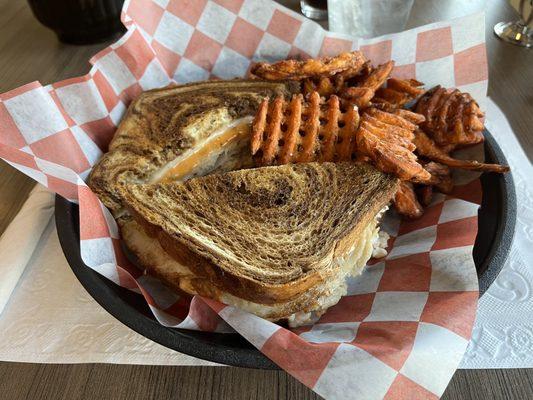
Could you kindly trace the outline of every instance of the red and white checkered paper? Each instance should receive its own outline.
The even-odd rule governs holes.
[[[0,95],[0,156],[22,172],[80,206],[80,242],[82,257],[87,265],[118,284],[142,294],[161,323],[168,326],[209,331],[237,331],[281,367],[325,398],[411,399],[440,397],[459,363],[470,338],[477,305],[478,289],[472,250],[477,230],[477,211],[481,198],[481,186],[477,175],[467,172],[456,175],[457,185],[452,195],[437,197],[421,219],[408,223],[388,214],[384,224],[391,237],[388,256],[383,260],[371,263],[361,276],[349,281],[349,292],[314,325],[291,331],[234,308],[201,297],[181,298],[130,264],[121,249],[118,229],[113,218],[84,182],[92,166],[105,151],[130,101],[143,90],[164,86],[171,82],[184,82],[212,78],[226,79],[245,75],[252,61],[330,55],[346,50],[359,49],[376,64],[391,59],[396,59],[395,76],[416,78],[431,86],[439,83],[469,91],[483,107],[488,77],[484,39],[484,16],[478,15],[428,25],[396,34],[364,40],[325,31],[313,22],[271,1],[255,0],[180,1],[176,0],[125,1],[122,18],[129,30],[121,39],[90,59],[93,66],[87,75],[44,86],[34,82]],[[479,147],[467,150],[474,156],[482,158]]]

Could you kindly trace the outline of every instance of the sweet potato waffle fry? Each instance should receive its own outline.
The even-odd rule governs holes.
[[[325,102],[317,92],[312,92],[305,103],[302,95],[295,95],[289,103],[283,97],[278,97],[272,101],[265,99],[261,104],[252,125],[251,149],[257,164],[262,166],[267,165],[319,161],[337,161],[350,160],[353,154],[355,142],[355,134],[359,121],[359,115],[356,108],[350,107],[344,111],[341,108],[339,98],[333,95]]]
[[[352,68],[335,74],[331,76],[321,76],[304,79],[302,82],[302,93],[307,96],[314,91],[316,91],[322,96],[326,97],[332,94],[336,94],[338,96],[342,96],[343,90],[350,86],[355,86],[356,81],[368,76],[372,68],[367,60],[366,62],[356,68]]]
[[[339,91],[339,95],[349,103],[354,104],[360,108],[367,108],[372,104],[371,100],[373,99],[378,89],[384,84],[391,73],[395,63],[392,60],[372,69],[354,86],[345,85],[345,87]]]
[[[390,112],[392,113],[400,116],[413,124],[417,126],[421,124],[421,123],[425,121],[425,117],[420,114],[418,114],[409,110],[398,108],[400,109],[394,109]]]
[[[484,115],[475,101],[468,93],[464,93],[456,89],[445,89],[440,86],[436,86],[420,98],[415,108],[416,112],[426,117],[425,123],[421,124],[421,128],[440,146],[446,146],[450,150],[455,148],[478,143],[483,141],[482,130],[485,128],[481,119]]]
[[[301,61],[297,60],[284,60],[273,64],[263,63],[257,63],[250,70],[251,76],[268,80],[281,80],[285,79],[292,80],[301,80],[306,78],[331,76],[341,72],[358,70],[363,66],[366,60],[362,53],[358,51],[344,52],[334,57],[328,57],[317,59],[310,59]]]
[[[422,206],[418,200],[412,183],[404,181],[400,183],[400,186],[393,199],[393,204],[398,213],[403,216],[413,219],[418,218],[423,215],[424,211]]]
[[[358,63],[349,68],[331,76],[322,76],[307,78],[302,81],[302,93],[306,96],[316,90],[321,96],[326,97],[332,94],[341,95],[342,90],[348,86],[350,81],[359,76],[365,76],[369,74],[371,69],[369,62]]]
[[[463,160],[455,159],[450,156],[443,150],[437,146],[437,144],[422,131],[419,128],[415,133],[414,143],[417,149],[417,153],[422,156],[450,167],[462,169],[473,170],[485,172],[492,172],[503,173],[509,171],[509,167],[496,164],[489,164],[483,163],[473,160]]]
[[[309,95],[308,101],[304,103],[302,95],[294,96],[290,102],[286,102],[281,96],[270,102],[267,98],[262,102],[252,125],[251,149],[258,165],[284,164],[294,162],[357,160],[368,159],[380,170],[393,174],[403,180],[414,180],[418,182],[428,182],[432,176],[417,162],[417,158],[413,153],[415,146],[412,142],[417,125],[400,115],[390,113],[373,108],[367,109],[362,116],[360,122],[357,108],[352,106],[342,111],[339,98],[333,95],[325,102],[316,91]],[[415,114],[408,111],[404,111],[413,119]]]
[[[389,78],[387,81],[387,86],[378,88],[373,99],[372,97],[372,103],[377,104],[384,103],[397,108],[400,108],[424,94],[423,83],[413,79],[403,79]]]
[[[373,68],[359,50],[347,53],[341,53],[339,56],[314,60],[299,61],[295,60],[285,60],[273,64],[259,63],[253,66],[250,73],[252,77],[270,80],[286,79],[295,80],[300,80],[302,85],[302,93],[306,96],[315,91],[322,97],[327,97],[334,94],[346,102],[362,109],[370,106],[374,103],[386,103],[397,107],[401,107],[423,94],[422,83],[413,79],[388,79],[394,66],[394,62],[390,61]],[[382,87],[386,81],[388,87]]]
[[[338,82],[334,78],[330,77],[320,77],[315,79],[311,78],[308,78],[302,81],[302,92],[307,95],[313,92],[318,92],[321,97],[327,97],[338,92]]]
[[[356,134],[356,147],[358,152],[370,158],[377,168],[384,172],[390,173],[403,180],[413,180],[417,182],[428,182],[431,176],[417,160],[416,156],[413,152],[416,147],[412,142],[416,125],[399,115],[393,114],[374,108],[370,108],[362,115],[360,125]]]

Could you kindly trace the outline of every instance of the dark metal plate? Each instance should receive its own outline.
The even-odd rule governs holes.
[[[121,322],[142,335],[171,349],[206,360],[229,365],[252,368],[267,369],[279,368],[238,334],[207,333],[163,327],[156,321],[142,296],[120,287],[86,266],[81,259],[79,244],[79,219],[78,206],[56,196],[55,216],[59,239],[65,255],[74,273],[88,292],[100,305]],[[482,295],[497,277],[509,253],[513,237],[516,215],[516,198],[511,174],[502,175],[489,173],[482,176],[483,199],[479,212],[479,227],[473,253],[479,279],[480,296]],[[487,162],[507,164],[506,158],[490,133],[485,130],[485,152]]]

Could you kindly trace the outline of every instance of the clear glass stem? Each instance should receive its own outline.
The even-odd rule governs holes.
[[[522,21],[517,21],[515,22],[501,22],[495,25],[494,29],[494,33],[501,39],[509,43],[519,46],[529,48],[533,48],[533,29],[528,26]]]
[[[316,20],[325,20],[328,18],[327,5],[327,0],[301,0],[300,3],[302,13],[307,17]]]

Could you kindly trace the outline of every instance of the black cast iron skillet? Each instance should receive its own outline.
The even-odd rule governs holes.
[[[58,234],[62,249],[75,275],[93,298],[114,317],[135,331],[146,337],[167,347],[192,356],[219,363],[235,366],[264,369],[279,369],[276,365],[238,334],[211,333],[176,329],[164,327],[156,321],[143,297],[113,283],[85,265],[80,257],[79,236],[79,217],[78,206],[56,195],[55,216]],[[500,174],[488,173],[481,176],[483,197],[478,220],[479,228],[473,252],[474,259],[479,279],[480,296],[485,292],[498,275],[509,253],[514,231],[516,216],[516,198],[511,174]],[[490,133],[485,130],[485,155],[487,162],[507,164],[506,158]]]

